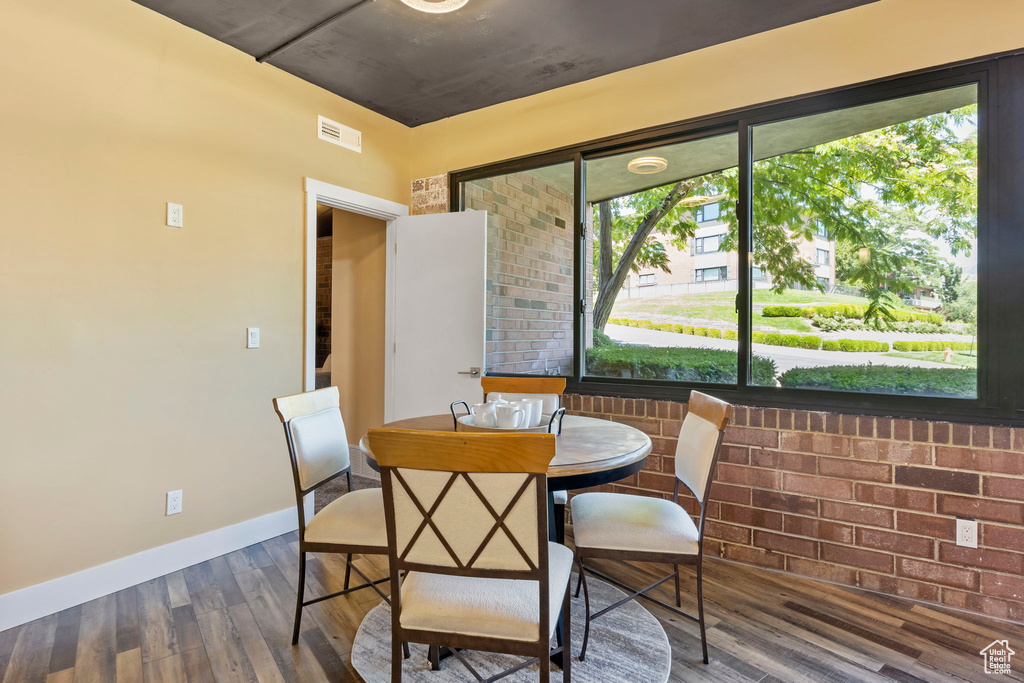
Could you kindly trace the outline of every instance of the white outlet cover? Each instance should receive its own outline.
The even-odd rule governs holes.
[[[166,225],[172,227],[183,228],[183,206],[180,204],[172,203],[168,202],[166,206]]]
[[[958,546],[973,548],[978,548],[978,528],[977,521],[972,519],[958,518],[956,522],[956,541]]]
[[[166,503],[166,515],[172,515],[180,513],[182,510],[182,490],[173,491],[167,492]]]
[[[247,344],[246,348],[251,349],[257,349],[260,345],[260,328],[247,328]]]

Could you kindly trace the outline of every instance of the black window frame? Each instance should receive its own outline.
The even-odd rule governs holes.
[[[464,182],[571,161],[574,165],[574,265],[585,263],[585,158],[643,150],[651,147],[735,132],[739,137],[739,172],[741,191],[736,213],[740,222],[737,275],[739,280],[738,381],[736,385],[615,378],[586,377],[583,371],[585,352],[585,268],[575,267],[574,374],[567,378],[567,391],[586,394],[685,401],[691,389],[706,391],[737,403],[791,409],[833,410],[847,413],[1019,425],[1024,425],[1024,354],[1019,354],[1017,340],[1024,338],[1024,312],[1015,297],[1024,255],[1024,196],[1016,189],[1024,185],[1024,109],[1024,53],[1023,49],[880,79],[610,137],[493,164],[449,173],[451,210],[461,210],[461,187]],[[982,340],[978,368],[978,397],[966,399],[759,387],[752,384],[750,374],[751,333],[750,300],[753,283],[749,257],[752,240],[750,194],[752,154],[751,130],[756,125],[897,98],[976,82],[979,108],[978,287],[978,336]]]

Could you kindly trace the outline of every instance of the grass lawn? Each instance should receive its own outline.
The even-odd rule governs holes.
[[[653,320],[661,318],[671,318],[681,323],[688,319],[713,321],[736,326],[735,291],[703,294],[678,295],[618,300],[613,308],[612,317]],[[852,296],[797,290],[787,290],[781,294],[776,294],[769,290],[754,290],[753,303],[755,307],[766,305],[850,304],[866,305],[867,299]],[[769,327],[788,332],[811,332],[816,330],[806,318],[765,318],[755,311],[752,316],[753,327]]]
[[[928,351],[926,352],[895,352],[885,353],[886,356],[935,362],[940,363],[944,362],[944,352],[940,351]],[[977,354],[971,354],[967,352],[957,351],[953,351],[951,365],[973,368],[977,368]]]

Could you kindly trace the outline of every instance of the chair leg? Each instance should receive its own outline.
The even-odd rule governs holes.
[[[392,645],[392,663],[391,661],[392,672],[391,679],[392,683],[402,683],[403,648],[407,645],[404,643],[394,638]]]
[[[296,608],[292,641],[292,645],[297,645],[299,636],[304,596],[306,552],[300,551],[299,558],[297,595]]]
[[[576,589],[574,597],[578,599],[579,597],[583,579],[583,572],[581,568],[578,576],[578,580]]]
[[[709,662],[706,635],[704,610],[702,584],[702,556],[697,563],[697,599],[700,631],[703,657],[703,662],[708,665]]]
[[[572,642],[571,633],[571,584],[566,586],[562,616],[564,633],[563,638],[562,663],[563,683],[571,683],[571,677],[572,655],[571,646]]]
[[[539,679],[540,683],[550,683],[550,670],[551,662],[549,653],[545,652],[540,657],[540,677]]]
[[[346,568],[344,580],[344,590],[348,590],[350,583],[350,578],[352,559],[352,555],[347,553],[346,558]]]
[[[408,642],[402,642],[402,649],[403,659],[409,659],[411,656],[410,650]]]
[[[681,598],[680,583],[679,564],[674,565],[675,573],[675,582],[676,604],[677,608],[681,608]]]
[[[591,620],[591,612],[590,607],[588,586],[585,577],[585,571],[582,558],[578,559],[580,577],[582,582],[584,596],[585,618],[585,624],[583,640],[579,658],[581,662],[584,661],[588,644]]]

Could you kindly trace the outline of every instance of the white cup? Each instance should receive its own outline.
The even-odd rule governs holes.
[[[522,428],[526,423],[526,413],[521,406],[515,403],[507,403],[495,405],[495,410],[497,427],[503,429],[515,429]]]
[[[474,424],[475,426],[492,428],[496,426],[496,416],[495,412],[496,404],[492,403],[483,403],[481,404],[475,404],[471,409],[471,413],[474,418]]]
[[[524,421],[524,427],[531,428],[539,426],[542,418],[543,408],[543,399],[526,399],[512,402],[512,404],[519,406],[526,414]]]
[[[496,404],[504,404],[509,402],[501,397],[503,396],[499,393],[490,393],[487,399],[487,403]]]

